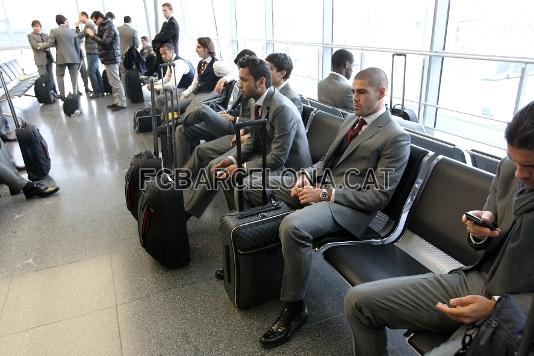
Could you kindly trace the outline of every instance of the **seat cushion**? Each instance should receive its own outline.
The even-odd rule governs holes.
[[[452,335],[450,334],[440,333],[436,332],[424,331],[418,331],[414,332],[410,331],[406,331],[405,335],[408,339],[408,343],[421,355],[425,354],[446,341]]]
[[[393,244],[387,245],[373,245],[361,243],[357,245],[339,246],[335,246],[328,249],[324,252],[324,257],[327,262],[340,273],[345,280],[353,286],[363,283],[382,279],[427,273],[431,271]]]

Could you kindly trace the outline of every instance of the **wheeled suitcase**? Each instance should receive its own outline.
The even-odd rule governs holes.
[[[405,108],[405,95],[406,73],[406,54],[402,53],[393,53],[392,56],[392,65],[390,83],[390,110],[391,114],[402,118],[409,121],[418,122],[417,116],[415,112],[411,109]],[[394,75],[395,59],[399,57],[403,57],[404,61],[403,62],[403,74],[402,97],[401,104],[393,105],[393,93]]]
[[[266,166],[265,147],[265,134],[261,132],[262,142],[262,184],[264,205],[242,211],[243,203],[242,191],[238,190],[238,211],[228,214],[221,218],[220,229],[223,240],[223,253],[224,287],[230,299],[239,310],[258,305],[270,299],[279,298],[283,273],[283,259],[279,234],[279,226],[282,219],[292,211],[284,202],[267,199],[265,164]],[[245,121],[236,124],[237,161],[241,169],[241,147],[239,133],[241,128],[253,125],[262,125],[262,129],[265,130],[266,119]]]
[[[37,99],[39,103],[46,104],[50,104],[54,103],[56,98],[53,92],[52,84],[49,78],[44,76],[40,76],[35,82],[34,87],[35,94]]]
[[[103,87],[105,93],[109,95],[113,94],[112,93],[112,88],[109,82],[108,75],[107,77],[107,72],[104,68],[102,75]]]
[[[64,99],[63,106],[63,110],[65,114],[65,115],[70,116],[80,112],[80,96],[78,93],[78,81],[76,81],[75,89],[74,87],[73,89],[73,93],[69,93],[69,95]],[[79,65],[79,67],[77,73],[79,72],[82,65],[83,65],[83,61],[81,61]]]
[[[139,103],[144,102],[144,99],[140,77],[137,69],[130,69],[125,72],[124,77],[124,84],[126,95],[132,103]]]
[[[51,166],[51,162],[46,141],[44,139],[36,127],[23,121],[20,123],[13,105],[5,80],[1,71],[0,72],[0,76],[5,94],[15,125],[15,132],[27,171],[29,180],[36,181],[43,179],[49,173]]]
[[[134,115],[133,121],[134,125],[134,131],[137,133],[153,132],[153,127],[158,127],[161,123],[161,112],[155,108],[156,122],[156,126],[153,126],[152,119],[152,109],[154,106],[153,104],[152,107],[141,109],[137,111]]]
[[[141,193],[138,210],[138,229],[141,246],[157,261],[168,268],[175,268],[187,265],[190,260],[190,252],[182,191],[175,186],[172,173],[163,173],[157,175],[146,182],[145,188]],[[169,145],[174,153],[174,136],[169,133],[168,138],[172,141]],[[174,94],[171,94],[171,108],[174,112]],[[174,130],[175,126],[173,120],[172,129]],[[161,66],[175,65],[171,63]],[[168,130],[171,129],[168,124]]]
[[[146,181],[151,177],[155,176],[162,168],[162,162],[159,156],[158,142],[154,131],[153,137],[154,141],[154,151],[149,150],[136,154],[131,161],[130,166],[125,176],[125,190],[126,206],[136,220],[138,217],[138,210],[139,198]],[[157,119],[155,111],[151,109],[151,126],[155,125]],[[154,108],[155,97],[153,91],[151,95],[152,107]]]

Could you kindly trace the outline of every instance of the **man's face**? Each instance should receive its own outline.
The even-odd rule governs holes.
[[[79,17],[79,21],[82,23],[86,24],[88,20],[89,19],[85,16],[80,14]]]
[[[265,91],[264,86],[262,86],[260,81],[256,81],[249,71],[249,68],[239,68],[239,90],[245,97],[252,98],[256,100],[260,98]]]
[[[163,16],[168,20],[171,16],[172,18],[172,12],[168,7],[164,6],[162,6],[162,10]]]
[[[103,20],[103,19],[99,17],[100,18],[93,17],[92,20],[97,26],[100,26]]]
[[[534,189],[534,150],[524,149],[517,149],[512,146],[508,145],[507,152],[510,159],[514,162],[516,170],[515,171],[515,177],[523,183],[529,188]]]
[[[38,34],[41,33],[41,26],[37,24],[32,27],[33,31],[33,32]]]
[[[270,68],[272,85],[276,87],[282,85],[284,81],[284,77],[286,73],[285,70],[279,71],[277,69],[273,64],[267,61],[268,64]]]
[[[197,43],[196,48],[196,52],[198,55],[200,57],[204,59],[208,57],[209,55],[208,51],[201,45]]]
[[[148,45],[148,41],[144,39],[141,39],[141,43],[143,47]]]
[[[352,75],[353,69],[354,64],[352,63],[347,62],[346,65],[347,66],[346,69],[345,75],[346,79],[350,79]]]
[[[355,114],[358,116],[366,116],[370,115],[379,111],[382,105],[382,101],[385,95],[385,88],[379,88],[377,89],[370,86],[368,80],[358,80],[353,81],[352,87],[353,95],[353,102]]]
[[[174,55],[174,52],[164,47],[161,47],[159,51],[162,58],[164,62],[170,62],[172,59]]]

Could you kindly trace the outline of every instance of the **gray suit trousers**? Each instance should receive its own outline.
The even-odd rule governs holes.
[[[7,150],[4,144],[0,142],[0,184],[6,184],[10,189],[15,190],[19,190],[23,188],[28,182],[27,180],[19,176],[16,169],[11,156]]]
[[[68,66],[68,68],[72,87],[72,91],[74,94],[77,87],[78,69],[79,63],[70,63],[66,64],[56,64],[56,72],[58,84],[59,93],[61,96],[65,96],[65,86],[64,81],[65,71]]]
[[[347,293],[345,299],[345,311],[353,334],[355,355],[388,355],[385,326],[394,329],[415,329],[439,332],[453,332],[462,325],[439,311],[435,306],[437,302],[448,303],[450,299],[470,295],[480,295],[484,284],[484,278],[478,271],[467,272],[460,271],[448,274],[428,274],[387,279],[362,284],[351,288]],[[451,355],[461,347],[462,328],[444,344],[432,351],[430,355]]]
[[[196,146],[191,155],[184,165],[184,168],[189,169],[192,173],[193,176],[196,176],[201,168],[205,167],[213,160],[227,152],[231,150],[231,141],[234,135],[226,135],[200,145]]]

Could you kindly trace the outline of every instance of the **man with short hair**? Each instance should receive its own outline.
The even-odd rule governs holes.
[[[140,52],[143,57],[146,60],[149,55],[153,52],[153,49],[151,45],[150,47],[150,44],[149,40],[147,36],[142,36],[141,39],[141,48]]]
[[[84,24],[84,28],[82,31],[78,25],[76,27],[77,38],[85,38],[85,49],[87,60],[87,66],[88,64],[87,72],[94,92],[88,97],[92,99],[101,97],[105,95],[103,85],[103,83],[99,67],[100,62],[98,54],[98,43],[89,37],[84,29],[90,29],[97,33],[97,26],[91,21],[86,11],[81,11],[79,17],[79,23]]]
[[[121,59],[120,72],[122,77],[126,70],[123,63],[125,54],[129,47],[133,45],[136,49],[139,47],[139,43],[138,34],[136,29],[132,27],[131,22],[131,16],[124,16],[124,24],[118,27],[117,28],[119,34],[120,42],[120,47]]]
[[[33,20],[31,23],[32,28],[32,32],[28,36],[28,40],[33,51],[34,55],[34,60],[37,67],[40,76],[46,77],[54,92],[56,91],[56,87],[53,75],[52,67],[52,63],[54,63],[54,59],[49,49],[43,50],[37,50],[39,43],[46,43],[48,40],[48,35],[43,33],[41,24],[39,20]]]
[[[113,112],[126,109],[126,99],[124,90],[119,73],[119,66],[121,57],[119,43],[119,35],[117,30],[111,19],[107,18],[99,11],[94,11],[91,16],[92,21],[98,26],[98,33],[90,29],[86,29],[88,36],[97,42],[99,47],[99,56],[106,69],[106,73],[111,87],[112,87],[113,100],[112,104],[107,106]]]
[[[267,56],[266,60],[271,70],[272,83],[274,87],[291,100],[295,105],[300,113],[302,113],[303,107],[300,97],[296,91],[290,86],[289,80],[293,67],[291,58],[286,53],[272,53]]]
[[[499,227],[493,230],[476,224],[462,217],[468,233],[467,241],[475,250],[484,250],[484,254],[474,265],[454,270],[446,274],[429,274],[387,279],[358,285],[350,289],[345,298],[345,309],[354,338],[354,350],[356,355],[387,355],[387,340],[385,328],[425,330],[447,333],[455,332],[447,341],[426,355],[452,355],[462,347],[462,340],[468,325],[488,318],[494,309],[498,297],[508,293],[526,311],[530,305],[534,291],[534,263],[529,254],[534,247],[534,102],[531,102],[516,114],[505,130],[508,156],[500,162],[483,209],[469,212],[490,225],[494,223]]]
[[[354,62],[354,57],[352,53],[344,49],[339,49],[332,54],[331,61],[331,67],[332,69],[329,75],[318,83],[318,100],[325,103],[333,106],[337,108],[349,111],[353,111],[351,86],[349,80],[352,74],[352,70]]]
[[[171,43],[174,47],[176,53],[179,54],[179,26],[177,21],[173,16],[173,6],[167,2],[162,4],[162,12],[165,19],[163,23],[159,33],[155,36],[152,42],[152,46],[156,54],[157,58],[157,63],[158,67],[163,62],[159,53],[159,48],[165,43]]]
[[[44,50],[52,47],[56,47],[56,73],[58,82],[58,86],[60,98],[64,99],[66,97],[64,79],[66,67],[68,67],[73,93],[76,93],[78,72],[81,59],[79,46],[75,31],[69,28],[69,23],[66,17],[60,14],[56,16],[57,28],[51,30],[47,43],[41,43],[37,45],[37,50]]]
[[[269,183],[278,198],[297,210],[282,219],[279,230],[284,262],[284,271],[280,299],[285,303],[279,317],[272,326],[260,339],[263,347],[273,347],[287,342],[307,318],[308,312],[304,300],[312,259],[312,245],[315,240],[327,234],[346,231],[356,236],[361,235],[376,214],[388,204],[408,162],[410,147],[410,136],[393,120],[383,104],[387,93],[388,81],[386,74],[380,68],[367,68],[357,74],[352,84],[354,109],[355,113],[344,120],[326,154],[320,161],[298,173],[296,177],[271,177]],[[245,199],[248,204],[254,206],[262,204],[261,192],[245,189]],[[366,184],[371,174],[372,184]]]

